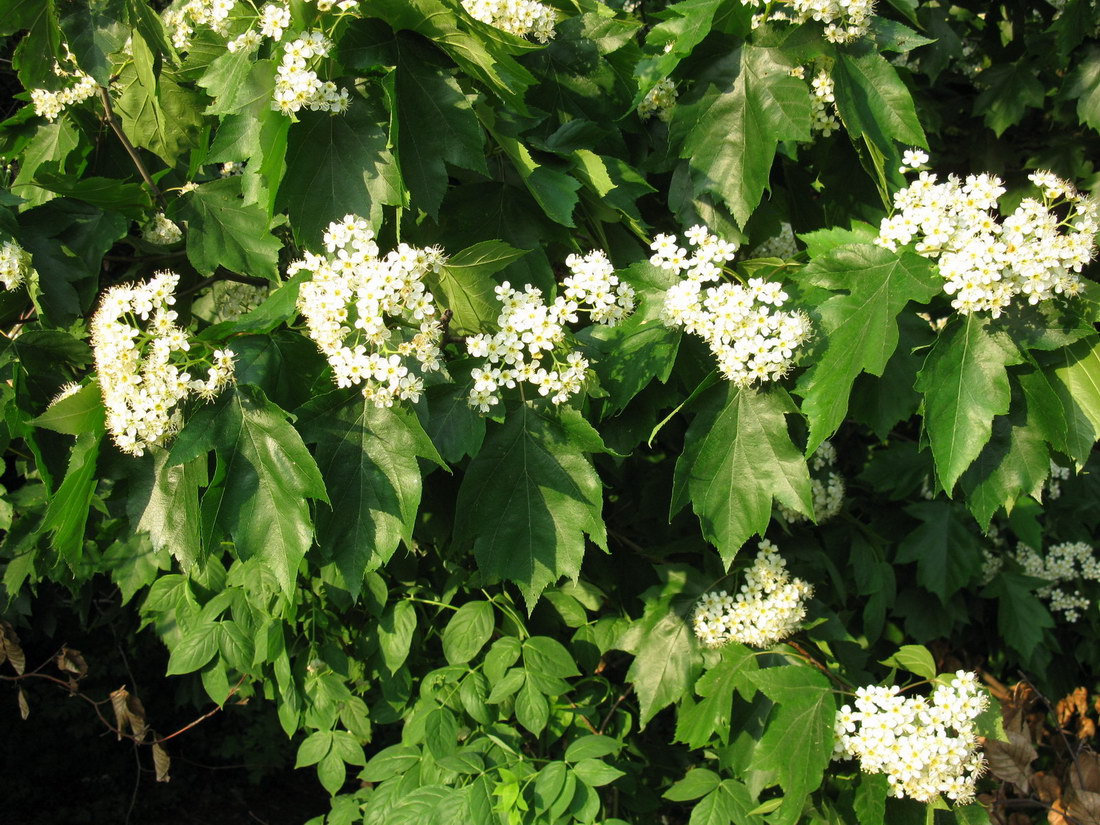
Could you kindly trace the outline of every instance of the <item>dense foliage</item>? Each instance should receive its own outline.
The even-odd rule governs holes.
[[[0,193],[0,430],[4,467],[0,515],[0,701],[26,716],[74,692],[165,781],[180,732],[144,708],[137,686],[98,683],[77,639],[50,630],[109,611],[119,649],[163,650],[159,673],[199,720],[246,699],[282,725],[265,747],[290,750],[332,796],[326,823],[770,823],[1018,822],[1022,812],[1076,825],[1100,821],[1100,764],[1091,751],[1100,623],[1094,538],[1100,519],[1095,443],[1100,436],[1100,289],[1093,280],[1100,142],[1100,10],[1094,2],[615,0],[276,0],[0,0],[10,106],[0,132],[7,184]]]

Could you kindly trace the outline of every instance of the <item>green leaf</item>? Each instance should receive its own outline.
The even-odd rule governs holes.
[[[183,464],[215,448],[225,469],[224,492],[219,496],[213,487],[205,496],[212,501],[214,522],[230,531],[241,559],[259,557],[288,595],[293,592],[299,564],[312,543],[313,528],[308,499],[328,501],[325,486],[315,462],[296,430],[286,420],[286,413],[270,402],[258,388],[241,384],[195,414],[178,437],[170,455],[169,464]]]
[[[420,750],[416,747],[405,745],[395,745],[383,749],[372,756],[358,776],[365,781],[377,783],[402,774],[419,763],[422,758]]]
[[[546,699],[541,692],[536,689],[528,678],[517,693],[515,701],[515,718],[525,728],[537,737],[545,727],[549,717],[549,708]]]
[[[667,16],[647,33],[646,44],[656,53],[639,61],[634,72],[638,80],[638,92],[630,108],[635,108],[656,84],[670,75],[680,62],[691,54],[694,49],[710,33],[716,12],[724,3],[720,0],[687,0],[671,5],[664,10]]]
[[[690,624],[678,610],[672,609],[668,599],[663,599],[649,606],[639,625],[642,634],[626,678],[634,687],[639,699],[640,711],[639,721],[643,727],[658,711],[682,698],[696,678],[701,664],[697,641]]]
[[[490,276],[527,254],[527,250],[517,249],[501,241],[481,241],[449,257],[442,268],[427,280],[433,293],[441,298],[441,304],[453,313],[449,328],[460,334],[491,331],[501,311],[501,305],[494,292],[497,283]]]
[[[214,622],[204,622],[184,631],[172,649],[167,668],[166,675],[189,673],[201,668],[217,655],[218,647],[218,625]]]
[[[572,767],[572,771],[578,778],[591,787],[599,787],[608,784],[625,775],[625,772],[598,759],[589,758],[580,761]]]
[[[329,731],[313,731],[299,746],[296,757],[295,768],[307,767],[318,763],[332,750],[333,732]]]
[[[140,184],[126,182],[112,178],[85,176],[78,178],[60,173],[56,163],[48,162],[42,164],[34,173],[34,184],[56,194],[79,200],[101,209],[114,211],[135,220],[143,219],[151,205],[150,196]]]
[[[479,108],[478,114],[483,124],[510,160],[524,185],[546,215],[553,221],[567,227],[575,226],[572,214],[579,199],[577,191],[581,186],[581,182],[547,162],[539,164],[534,158],[525,144],[516,138],[503,123],[498,124],[490,111]]]
[[[895,561],[899,563],[917,562],[917,580],[926,590],[937,595],[943,604],[981,571],[982,554],[974,536],[959,520],[956,508],[943,500],[914,503],[905,508],[905,512],[922,522],[901,541]]]
[[[1077,99],[1077,111],[1080,122],[1100,132],[1100,48],[1091,45],[1084,54],[1076,57],[1077,69],[1070,75],[1066,88],[1067,97]]]
[[[474,658],[491,637],[495,623],[492,605],[485,601],[471,601],[461,606],[452,616],[442,634],[442,644],[445,657],[449,664],[464,664]]]
[[[896,654],[881,662],[885,665],[902,669],[915,674],[931,681],[935,679],[938,672],[932,655],[923,645],[902,645]]]
[[[168,166],[174,166],[188,150],[197,144],[202,126],[202,94],[181,85],[168,71],[162,71],[152,84],[149,77],[143,79],[135,67],[140,59],[147,65],[152,65],[153,60],[144,41],[140,38],[132,38],[134,62],[126,65],[121,71],[115,86],[119,91],[117,97],[113,94],[113,107],[127,136],[135,146],[147,149],[159,156]]]
[[[446,708],[438,707],[431,710],[426,716],[424,725],[425,733],[425,744],[429,753],[438,760],[454,754],[457,748],[458,722],[454,714]]]
[[[122,49],[128,35],[125,24],[126,12],[124,0],[85,0],[85,2],[64,4],[61,10],[59,22],[67,44],[80,68],[95,79],[101,86],[109,85],[112,71],[112,67],[109,57]]]
[[[1077,462],[1078,468],[1082,468],[1100,434],[1100,337],[1092,336],[1057,352],[1051,383],[1062,403],[1067,423],[1067,453]]]
[[[167,549],[177,560],[184,571],[189,573],[202,561],[200,535],[201,520],[199,507],[198,488],[206,482],[206,457],[201,456],[183,464],[173,465],[168,464],[169,454],[164,450],[152,449],[150,458],[146,460],[144,470],[139,477],[127,502],[128,514],[136,530],[147,532],[154,547],[162,550]]]
[[[1053,441],[1065,446],[1065,419],[1060,401],[1041,372],[1033,369],[1015,374],[1020,390],[1009,416],[998,416],[994,421],[990,441],[960,479],[960,486],[966,497],[965,502],[983,529],[987,529],[994,514],[1002,507],[1009,516],[1021,494],[1039,499],[1043,484],[1049,474],[1050,459],[1047,441]]]
[[[839,50],[831,74],[834,82],[836,106],[851,138],[865,137],[888,156],[896,153],[894,141],[913,147],[927,147],[927,140],[916,113],[912,97],[893,66],[869,44],[851,50]]]
[[[11,185],[11,193],[25,200],[29,205],[40,205],[54,197],[53,193],[38,186],[34,181],[35,174],[41,165],[55,161],[61,167],[80,142],[79,134],[68,117],[63,115],[54,122],[38,126],[33,137],[24,147],[18,173]]]
[[[306,441],[317,445],[315,456],[332,499],[331,510],[320,510],[317,519],[318,544],[335,562],[348,592],[354,597],[360,593],[364,574],[388,562],[402,540],[410,544],[422,490],[421,472],[417,462],[418,456],[442,463],[413,413],[400,407],[379,408],[356,392],[352,394],[337,391],[317,398],[299,410],[300,427]]]
[[[533,636],[524,641],[522,647],[523,661],[529,683],[547,695],[556,695],[566,692],[568,686],[564,679],[580,675],[573,659],[566,648],[554,639],[544,636]]]
[[[776,387],[763,392],[752,389],[740,389],[725,381],[708,391],[700,401],[700,409],[685,435],[685,449],[676,463],[671,512],[676,513],[690,499],[706,539],[715,545],[727,566],[745,542],[755,534],[763,534],[770,522],[773,499],[811,518],[813,510],[809,475],[805,460],[789,437],[785,415],[796,410],[786,392]]]
[[[1013,61],[992,66],[984,70],[977,78],[977,82],[985,88],[974,101],[974,113],[984,115],[985,123],[999,138],[1007,128],[1021,122],[1027,108],[1042,108],[1044,101],[1044,87],[1037,78],[1037,67],[1022,61]]]
[[[401,600],[388,607],[382,616],[378,626],[378,638],[383,660],[391,674],[396,672],[407,659],[417,623],[417,616],[412,603],[407,600]]]
[[[688,801],[699,798],[713,791],[721,782],[720,777],[714,772],[704,768],[693,768],[680,780],[662,794],[663,798],[676,802]]]
[[[1020,574],[1002,571],[982,592],[982,596],[998,598],[998,629],[1005,642],[1021,654],[1025,659],[1030,658],[1043,641],[1046,630],[1054,628],[1054,621],[1046,607],[1033,593],[1038,580]]]
[[[268,216],[263,208],[256,204],[245,204],[241,197],[241,178],[234,176],[202,184],[179,199],[175,214],[187,222],[186,245],[188,258],[200,273],[211,276],[220,265],[239,274],[265,278],[278,282],[278,256],[282,243],[270,233]]]
[[[676,739],[692,748],[703,748],[715,733],[723,744],[728,744],[731,728],[731,717],[733,696],[736,691],[748,701],[756,691],[755,686],[749,679],[749,675],[758,669],[754,652],[742,644],[730,643],[721,648],[719,661],[701,676],[695,686],[695,691],[704,699],[690,706],[683,704],[679,707],[676,730]]]
[[[802,410],[811,423],[806,453],[810,454],[839,427],[846,416],[852,385],[862,371],[881,377],[899,341],[898,316],[910,301],[926,303],[941,292],[942,283],[928,260],[910,252],[896,253],[868,244],[839,247],[810,262],[801,276],[807,283],[835,290],[844,289],[849,294],[830,297],[818,309],[826,337],[824,349],[800,378],[796,392],[804,398]]]
[[[242,110],[252,109],[262,103],[266,108],[270,108],[275,85],[276,66],[273,60],[254,60],[254,50],[239,49],[235,52],[225,52],[211,63],[195,84],[205,89],[213,101],[204,111],[204,115],[231,115]]]
[[[576,337],[591,349],[593,368],[599,377],[601,386],[608,392],[607,415],[611,415],[626,408],[629,402],[655,378],[663,383],[667,382],[674,366],[682,334],[655,319],[646,319],[640,311],[613,327],[594,324],[581,331]]]
[[[485,419],[468,402],[472,379],[468,378],[470,362],[465,363],[453,361],[447,365],[452,375],[461,377],[457,383],[438,385],[427,389],[429,416],[424,426],[430,438],[444,460],[453,464],[468,455],[472,456],[478,453],[484,440],[486,428]]]
[[[785,140],[809,141],[811,116],[809,93],[805,82],[790,76],[794,63],[779,50],[759,47],[746,44],[721,57],[701,76],[697,89],[675,108],[671,128],[673,135],[683,136],[679,156],[688,160],[695,196],[710,192],[725,202],[740,226],[744,226],[766,189],[778,142]]]
[[[458,492],[454,537],[460,547],[472,547],[481,574],[488,579],[504,579],[517,583],[530,609],[543,589],[564,576],[575,578],[579,572],[587,535],[601,548],[607,544],[602,518],[602,484],[585,454],[602,448],[597,435],[580,415],[571,409],[548,410],[522,403],[510,408],[504,423],[490,434],[479,454],[471,462]]]
[[[693,809],[688,825],[729,825],[734,822],[752,822],[749,818],[751,812],[756,806],[747,786],[734,780],[727,779],[701,800]]]
[[[940,481],[944,489],[950,494],[958,478],[979,454],[991,436],[993,417],[1009,412],[1010,389],[1006,366],[1021,363],[1022,355],[1009,338],[992,327],[988,319],[972,314],[953,321],[941,332],[918,377],[916,387],[924,396],[924,421]]]
[[[885,825],[885,807],[886,799],[889,789],[889,783],[886,774],[875,774],[861,773],[854,797],[853,808],[858,818],[859,825]]]
[[[69,435],[79,435],[85,432],[103,432],[105,428],[105,413],[98,383],[92,382],[83,386],[77,391],[54,402],[40,415],[30,420],[29,424],[56,432]]]
[[[833,750],[836,706],[829,681],[820,672],[805,666],[770,667],[753,673],[748,676],[766,696],[776,703],[763,736],[758,743],[754,759],[754,769],[774,770],[785,793],[782,809],[785,814],[800,812],[807,795],[819,786]],[[796,815],[786,817],[787,822],[797,819]]]
[[[403,177],[413,197],[413,205],[436,217],[448,184],[447,163],[488,176],[481,129],[469,101],[454,77],[436,64],[433,54],[412,36],[400,35],[396,40],[398,55],[396,82],[398,120],[400,124],[398,135],[399,156]]]
[[[49,502],[41,527],[42,532],[51,532],[50,544],[68,564],[75,564],[83,554],[84,535],[93,494],[97,485],[96,470],[97,459],[104,432],[101,428],[78,435],[71,451],[64,479]]]
[[[301,122],[290,131],[286,157],[286,172],[278,192],[277,205],[288,210],[295,237],[304,245],[318,245],[327,225],[349,213],[368,217],[376,228],[380,225],[382,205],[402,205],[401,186],[396,165],[388,148],[387,117],[376,102],[354,98],[348,113],[336,117],[324,112],[300,114]]]
[[[621,742],[609,736],[593,735],[584,735],[570,743],[565,752],[564,759],[568,762],[576,762],[586,759],[596,759],[616,753],[623,747]]]

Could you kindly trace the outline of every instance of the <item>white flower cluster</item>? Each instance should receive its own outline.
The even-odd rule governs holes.
[[[930,696],[901,697],[898,687],[865,686],[857,689],[854,707],[846,704],[839,709],[836,719],[836,741],[834,758],[857,758],[864,773],[885,773],[894,795],[928,803],[943,794],[960,806],[973,802],[976,781],[987,768],[980,750],[975,721],[988,704],[988,697],[979,685],[975,673],[959,671],[946,683],[938,683]]]
[[[423,373],[442,370],[439,345],[443,335],[432,294],[425,288],[424,277],[440,269],[445,259],[439,248],[417,249],[404,244],[382,257],[366,220],[349,213],[342,221],[330,223],[323,237],[328,255],[308,254],[288,267],[288,276],[303,270],[312,273],[312,279],[301,286],[297,305],[307,323],[309,335],[331,364],[335,383],[341,387],[362,386],[363,397],[380,407],[392,406],[397,399],[417,401],[423,391]]]
[[[283,34],[290,24],[291,16],[289,7],[285,5],[268,4],[260,11],[260,34],[264,37],[268,37],[278,40],[282,39]]]
[[[51,122],[57,119],[66,107],[81,103],[96,94],[98,85],[92,77],[78,69],[70,72],[63,69],[55,61],[53,69],[55,75],[72,80],[71,84],[60,90],[34,89],[30,91],[31,98],[36,114],[45,118]]]
[[[171,36],[174,47],[181,50],[188,49],[196,26],[207,26],[217,33],[225,36],[229,29],[230,15],[238,0],[190,0],[179,7],[166,9],[162,19]]]
[[[742,0],[742,4],[758,8],[766,5],[765,11],[754,16],[752,23],[753,28],[768,22],[784,22],[799,24],[812,20],[825,24],[824,36],[832,43],[847,43],[865,35],[869,31],[874,8],[874,0],[786,0],[764,4],[765,0]]]
[[[995,319],[1019,295],[1033,305],[1056,294],[1077,295],[1084,286],[1079,274],[1095,253],[1095,236],[1100,227],[1097,204],[1049,172],[1035,172],[1028,177],[1041,190],[1042,198],[1025,197],[1013,213],[999,221],[995,213],[999,198],[1006,191],[1000,179],[987,174],[969,175],[963,181],[953,175],[940,184],[935,174],[922,171],[916,181],[894,195],[894,214],[882,221],[876,243],[891,250],[913,242],[918,254],[937,260],[946,293],[953,296],[952,306],[962,314],[989,311]],[[922,160],[923,153],[907,156],[907,160]]]
[[[811,82],[812,95],[811,100],[812,118],[811,129],[816,132],[820,132],[823,137],[828,137],[840,128],[840,123],[835,114],[835,86],[830,74],[824,69],[820,69]]]
[[[543,44],[554,38],[555,17],[553,8],[535,0],[462,0],[463,7],[475,19],[521,37],[529,36]]]
[[[90,325],[90,335],[98,377],[106,411],[107,427],[118,447],[124,452],[140,456],[148,446],[164,444],[182,425],[181,403],[193,393],[209,401],[233,380],[233,353],[228,350],[213,350],[209,360],[189,354],[192,346],[185,330],[175,323],[177,315],[171,308],[179,275],[162,270],[146,283],[112,287],[105,292]],[[207,379],[193,378],[190,370],[199,365],[207,367]]]
[[[836,471],[837,453],[830,441],[826,440],[821,443],[810,460],[812,496],[814,513],[818,524],[832,518],[839,513],[843,505],[845,493],[844,477]],[[778,507],[779,511],[787,522],[794,523],[808,520],[802,514],[779,503]]]
[[[1063,585],[1083,581],[1100,581],[1100,563],[1095,556],[1091,546],[1083,542],[1065,542],[1049,547],[1045,558],[1032,548],[1024,544],[1019,544],[1014,556],[1027,575],[1049,581],[1048,585],[1038,588],[1036,592],[1039,597],[1047,600],[1052,611],[1060,612],[1066,621],[1076,622],[1092,602],[1075,586],[1072,591]]]
[[[13,240],[4,240],[0,245],[0,282],[5,290],[11,290],[21,285],[34,270],[32,264],[32,255]]]
[[[804,580],[792,577],[773,543],[765,539],[760,541],[758,553],[752,565],[745,573],[745,580],[737,594],[731,597],[726,591],[711,591],[701,597],[695,608],[692,620],[694,632],[704,646],[717,647],[732,641],[760,648],[771,647],[794,633],[805,616],[805,601],[812,596],[813,588]]]
[[[1061,466],[1057,464],[1052,460],[1050,463],[1050,474],[1044,486],[1048,497],[1051,500],[1057,499],[1061,497],[1061,482],[1070,479],[1072,474],[1070,468]]]
[[[169,246],[182,240],[182,232],[178,225],[166,217],[163,212],[158,212],[142,227],[142,239],[149,243],[162,246]]]
[[[672,112],[677,100],[677,92],[675,84],[669,77],[658,82],[646,95],[638,106],[638,113],[644,120],[654,116],[667,123],[672,117]]]
[[[314,111],[326,111],[334,114],[345,112],[351,103],[347,89],[340,89],[331,81],[321,81],[311,66],[328,56],[333,44],[321,31],[311,31],[285,45],[282,59],[277,71],[272,108],[288,115],[298,112],[303,108]]]
[[[483,365],[470,371],[473,381],[468,400],[470,405],[485,413],[501,401],[500,390],[524,383],[532,384],[542,396],[549,396],[553,403],[560,404],[581,390],[590,363],[577,351],[566,351],[566,324],[578,322],[578,313],[587,312],[593,322],[613,327],[634,310],[636,294],[630,285],[620,282],[605,252],[597,250],[584,255],[570,255],[565,262],[572,274],[563,279],[561,293],[548,306],[541,290],[529,284],[521,292],[505,282],[494,290],[503,308],[497,320],[498,333],[472,335],[465,341],[470,356],[487,359]]]
[[[685,278],[667,291],[662,318],[667,325],[681,327],[706,341],[717,358],[719,368],[725,377],[739,386],[747,386],[756,381],[771,381],[781,377],[790,369],[795,349],[809,336],[809,319],[802,313],[780,311],[789,297],[780,284],[757,278],[750,279],[747,286],[729,283],[706,287],[707,283],[720,280],[722,263],[732,260],[738,245],[718,239],[704,226],[694,226],[686,234],[687,241],[696,247],[690,256],[673,235],[658,235],[651,247],[654,253],[650,260],[654,265],[682,274]]]
[[[798,250],[792,226],[787,222],[783,222],[778,232],[751,250],[749,254],[750,258],[778,258],[786,260],[794,257],[798,254]]]

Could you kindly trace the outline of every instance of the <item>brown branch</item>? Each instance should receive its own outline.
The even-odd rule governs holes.
[[[630,693],[632,688],[628,685],[627,688],[621,693],[605,716],[599,728],[598,733],[602,735],[610,721],[613,714]]]
[[[273,282],[264,278],[241,275],[223,270],[202,280],[190,287],[176,292],[177,297],[187,295],[198,291],[218,281],[230,281],[259,287],[269,285]]]
[[[100,98],[104,108],[105,118],[120,141],[146,184],[150,189],[161,208],[165,209],[167,205],[163,195],[152,179],[139,154],[122,129],[112,109],[108,87],[100,86]]]
[[[167,741],[191,729],[220,711],[224,708],[224,701],[223,704],[216,706],[209,711],[173,733],[163,737],[158,738],[148,742],[142,742],[139,744],[157,745]],[[247,674],[241,676],[238,682],[229,692],[226,697],[226,701],[238,692],[247,677]]]

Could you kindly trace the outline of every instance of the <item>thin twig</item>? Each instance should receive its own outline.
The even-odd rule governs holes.
[[[163,195],[152,179],[137,151],[124,132],[115,116],[111,105],[109,92],[106,87],[100,86],[100,97],[104,108],[105,118],[120,141],[136,167],[146,184],[150,189],[161,208],[165,209],[167,205]]]
[[[627,688],[621,693],[608,711],[598,729],[598,733],[602,735],[610,721],[612,716],[619,706],[631,692],[631,686],[627,686]]]

